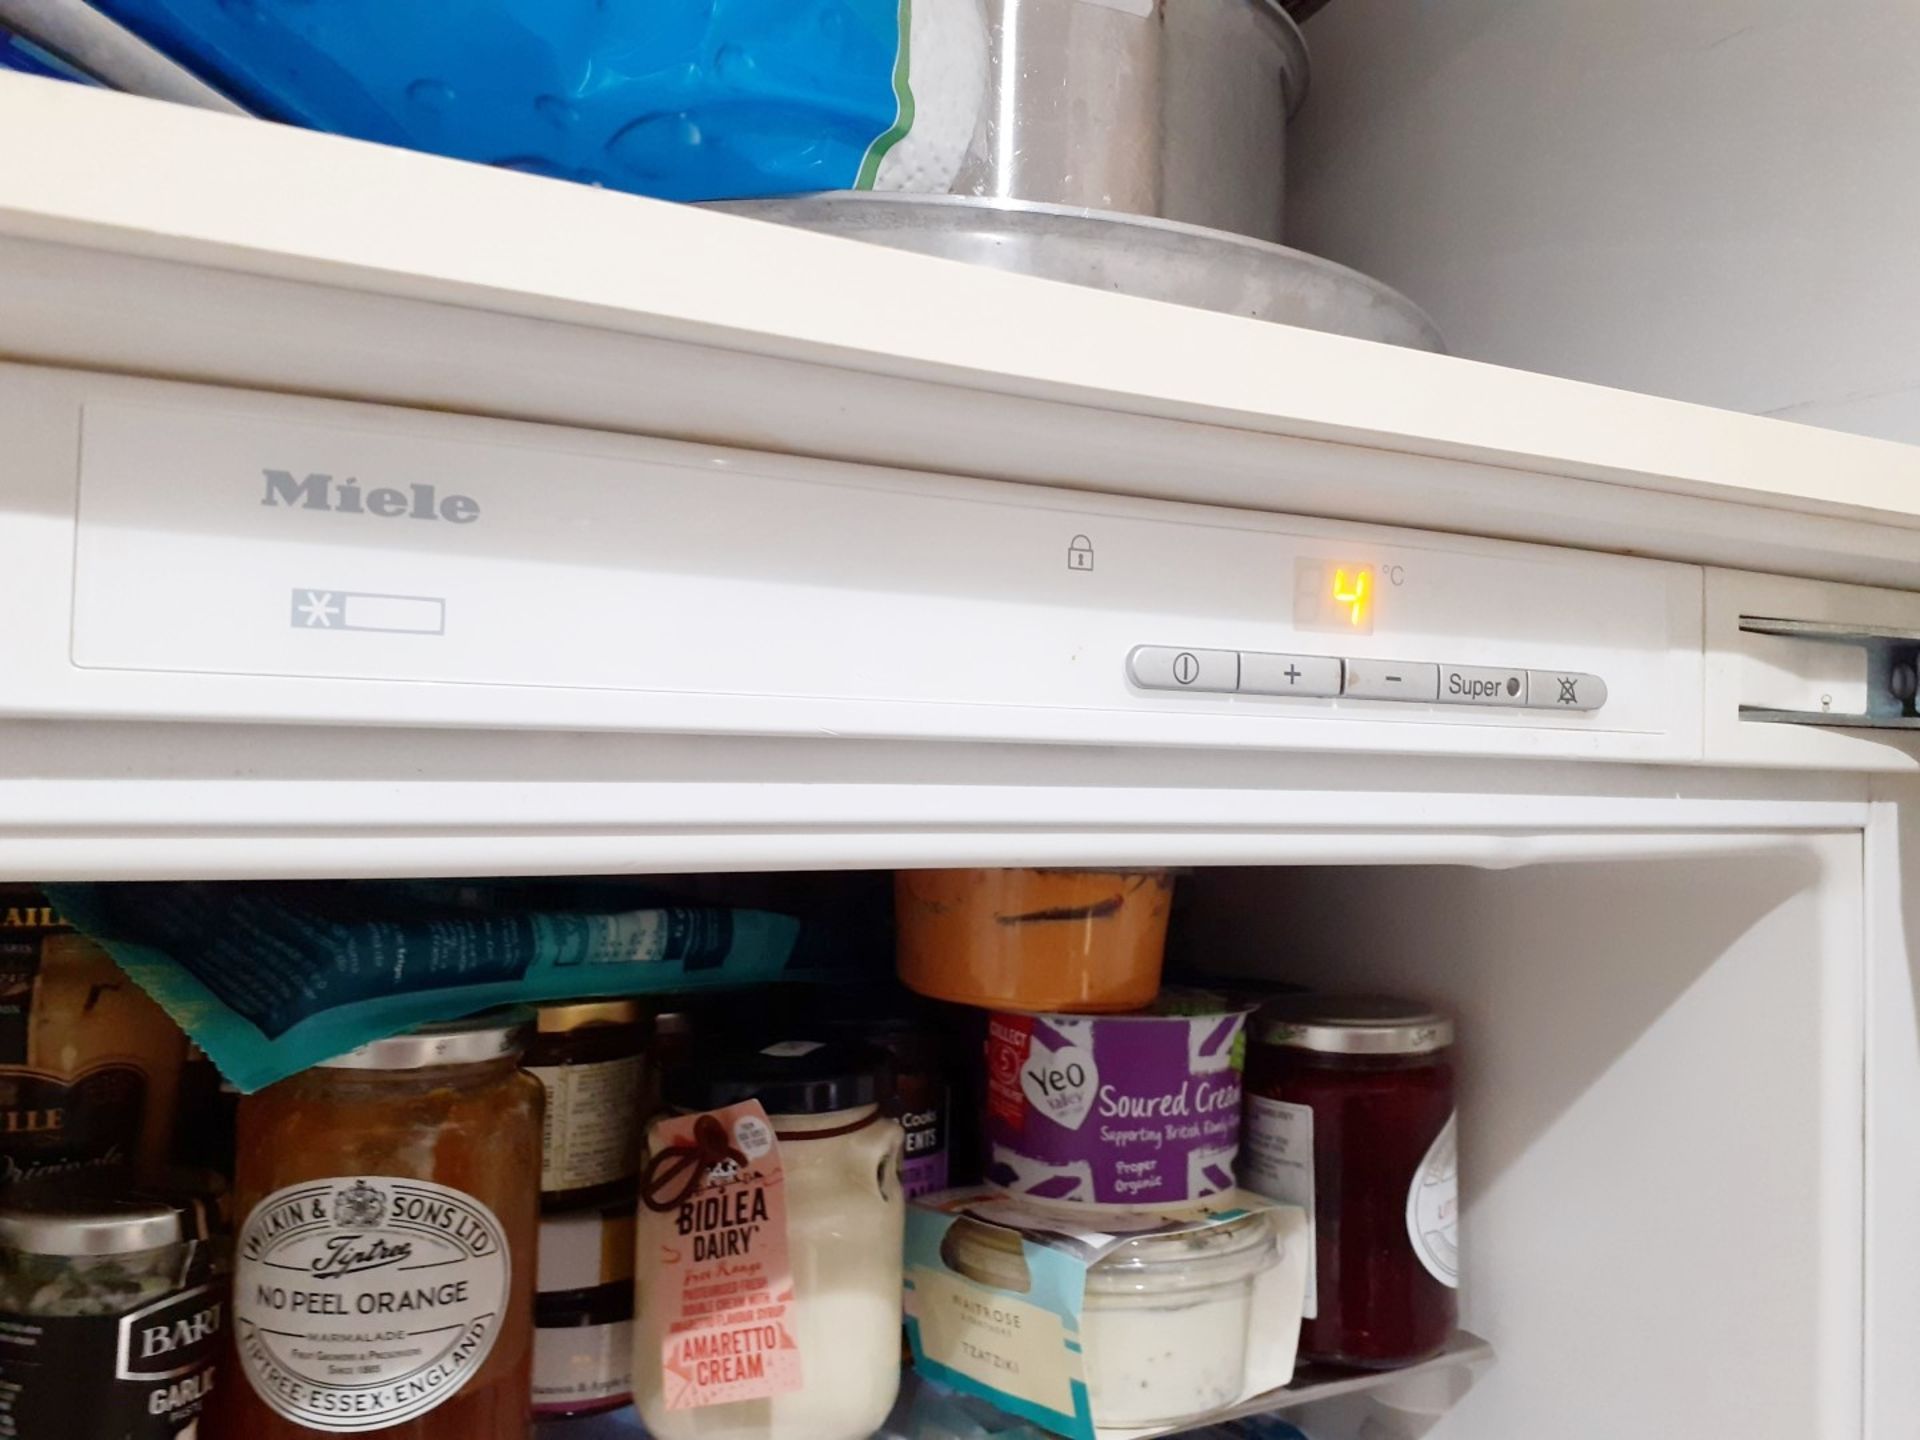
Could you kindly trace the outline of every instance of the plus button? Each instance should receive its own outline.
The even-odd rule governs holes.
[[[1297,684],[1300,677],[1301,673],[1295,665],[1290,664],[1288,668],[1283,673],[1291,684]]]

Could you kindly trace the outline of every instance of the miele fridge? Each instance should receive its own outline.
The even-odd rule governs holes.
[[[1920,898],[1915,690],[1920,574],[1900,484],[1920,468],[1902,449],[1063,288],[245,123],[24,83],[0,85],[0,129],[35,121],[46,142],[0,181],[0,878],[36,881],[878,870],[938,866],[1182,866],[1184,951],[1218,971],[1419,997],[1458,1017],[1464,1326],[1473,1363],[1321,1410],[1314,1436],[1904,1438],[1920,1423],[1920,1022],[1908,927]]]

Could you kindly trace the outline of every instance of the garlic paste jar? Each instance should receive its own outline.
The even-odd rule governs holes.
[[[518,1069],[529,1016],[513,1012],[435,1025],[371,1043],[242,1099],[238,1117],[234,1334],[243,1381],[228,1387],[225,1433],[239,1440],[299,1440],[342,1432],[389,1440],[526,1440],[530,1422],[542,1106],[541,1084]]]
[[[635,1399],[649,1434],[664,1440],[868,1440],[894,1405],[900,1374],[904,1208],[900,1174],[902,1130],[880,1112],[882,1055],[864,1047],[796,1039],[709,1059],[666,1077],[666,1099],[673,1112],[652,1126],[643,1176],[636,1265],[639,1294],[634,1361]]]
[[[1080,1334],[1092,1419],[1101,1427],[1169,1426],[1202,1417],[1238,1401],[1245,1386],[1253,1299],[1257,1277],[1277,1262],[1277,1248],[1267,1214],[1255,1211],[1196,1228],[1146,1233],[1121,1242],[1086,1270]],[[1020,1236],[1013,1230],[964,1217],[951,1230],[943,1251],[958,1272],[982,1284],[1023,1294],[1031,1285]]]
[[[228,1295],[224,1241],[213,1236],[205,1207],[131,1195],[60,1198],[43,1189],[0,1203],[0,1436],[37,1440],[194,1440],[215,1385],[224,1345]]]

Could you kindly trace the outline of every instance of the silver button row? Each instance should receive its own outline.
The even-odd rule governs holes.
[[[1599,676],[1577,672],[1456,666],[1422,662],[1139,646],[1127,657],[1131,682],[1144,689],[1310,698],[1344,698],[1491,707],[1591,712],[1599,710],[1607,701],[1607,687]]]

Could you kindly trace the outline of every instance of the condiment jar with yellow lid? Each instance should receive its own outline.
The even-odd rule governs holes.
[[[0,884],[0,1193],[45,1184],[64,1194],[77,1185],[123,1185],[134,1179],[152,1183],[161,1177],[170,1145],[176,1096],[187,1047],[187,1039],[154,1001],[121,971],[107,952],[70,927],[36,889]]]
[[[541,1173],[542,1209],[549,1212],[594,1208],[631,1197],[638,1179],[642,1127],[648,1112],[646,1050],[653,1026],[646,1010],[633,998],[581,1000],[539,1007],[523,1066],[546,1090]]]

